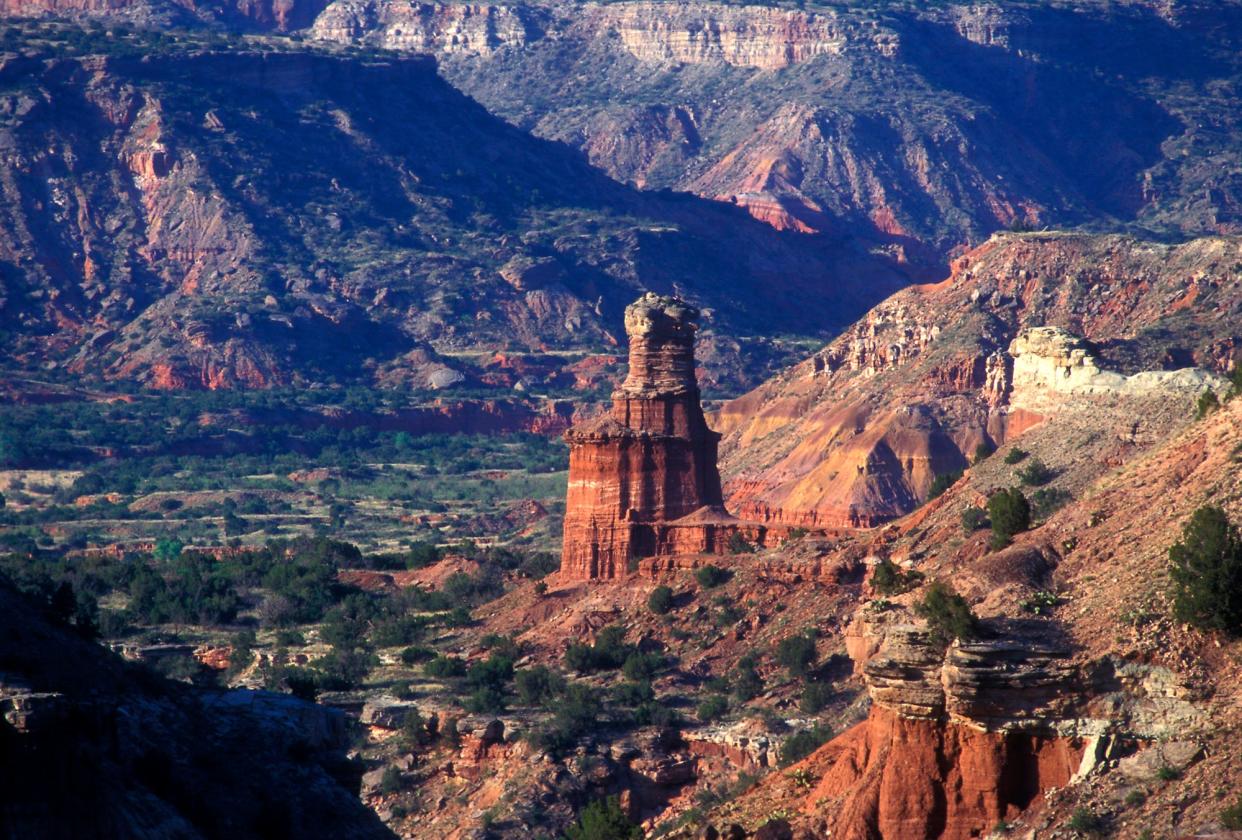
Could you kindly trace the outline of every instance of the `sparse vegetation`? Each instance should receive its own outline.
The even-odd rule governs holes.
[[[717,721],[727,713],[729,708],[728,699],[722,694],[713,694],[701,701],[696,709],[696,716],[699,721],[706,723]]]
[[[1213,390],[1207,389],[1200,395],[1196,404],[1196,419],[1202,420],[1203,419],[1220,408],[1221,404],[1219,399]]]
[[[1017,447],[1012,447],[1006,454],[1003,460],[1006,465],[1015,465],[1019,463],[1028,456],[1028,452]]]
[[[1085,834],[1089,836],[1096,836],[1102,834],[1108,825],[1106,819],[1094,811],[1085,807],[1078,807],[1073,813],[1067,825],[1070,830]]]
[[[815,634],[811,629],[799,634],[787,637],[778,643],[775,656],[778,663],[787,670],[791,677],[796,678],[804,677],[814,666],[818,658],[815,640]]]
[[[988,526],[989,522],[987,512],[975,505],[971,505],[962,510],[961,519],[963,530],[967,533],[972,533],[983,528]]]
[[[756,668],[757,662],[754,656],[749,655],[740,659],[735,669],[732,682],[733,696],[740,702],[747,702],[758,696],[763,690],[764,686],[763,681]]]
[[[1242,797],[1238,797],[1233,804],[1223,809],[1220,815],[1221,825],[1226,829],[1232,831],[1242,831]]]
[[[1178,620],[1206,629],[1242,634],[1242,537],[1221,507],[1205,506],[1196,510],[1184,526],[1181,539],[1169,549],[1169,571],[1172,584],[1173,610]]]
[[[984,441],[977,445],[974,451],[972,463],[977,465],[995,453],[996,448],[990,441]]]
[[[942,495],[958,481],[960,480],[964,473],[960,470],[948,473],[937,474],[934,478],[929,488],[926,501],[930,502]]]
[[[647,603],[649,610],[656,615],[664,615],[670,612],[674,605],[673,592],[671,588],[665,585],[659,585],[649,595]]]
[[[597,671],[620,669],[637,649],[623,642],[627,630],[622,625],[612,625],[601,630],[593,644],[573,643],[567,647],[564,657],[566,666],[579,673],[591,673]]]
[[[997,491],[988,501],[988,513],[993,532],[990,544],[994,550],[1007,546],[1016,534],[1029,529],[1031,522],[1031,506],[1019,488]]]
[[[817,726],[811,729],[802,731],[788,737],[782,742],[780,750],[780,763],[783,767],[796,762],[809,755],[833,737],[833,731],[827,726]]]
[[[915,612],[928,622],[929,633],[932,643],[945,648],[955,640],[976,638],[979,633],[978,620],[971,610],[965,599],[954,591],[950,585],[942,581],[935,581],[928,586],[923,598],[915,607]]]
[[[825,708],[832,699],[833,691],[829,684],[821,682],[808,682],[804,687],[799,699],[799,710],[806,714],[816,715]]]
[[[614,796],[593,802],[585,807],[580,814],[577,824],[565,830],[568,840],[641,840],[643,833],[639,827],[632,824],[621,809],[618,798]]]
[[[1025,467],[1018,470],[1016,474],[1021,483],[1028,486],[1038,487],[1049,483],[1056,475],[1054,471],[1038,458],[1032,458]]]
[[[751,554],[756,552],[756,546],[747,540],[740,531],[734,531],[730,536],[727,545],[728,553],[732,555],[747,554]]]
[[[916,570],[903,570],[886,557],[881,559],[875,567],[871,577],[871,587],[877,592],[886,596],[904,593],[918,586],[923,579],[924,575]]]
[[[1045,590],[1041,590],[1028,598],[1019,601],[1019,607],[1024,611],[1036,615],[1047,615],[1061,602],[1058,596]]]
[[[728,581],[730,577],[729,572],[713,564],[709,564],[700,568],[695,571],[695,578],[700,587],[704,589],[711,589],[721,585]]]

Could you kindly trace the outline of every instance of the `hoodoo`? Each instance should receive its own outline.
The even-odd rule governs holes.
[[[706,426],[694,371],[694,345],[698,310],[675,298],[648,293],[625,309],[625,325],[630,344],[628,377],[613,394],[611,412],[567,430],[565,437],[571,448],[561,575],[582,580],[622,578],[638,558],[662,555],[722,552],[726,539],[743,525],[724,511],[717,461],[718,434]]]

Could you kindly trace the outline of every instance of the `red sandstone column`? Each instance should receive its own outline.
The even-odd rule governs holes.
[[[678,299],[648,293],[626,309],[625,324],[630,344],[627,380],[612,394],[612,412],[566,431],[565,438],[571,447],[561,575],[581,580],[625,577],[631,560],[655,549],[655,524],[678,519],[706,505],[722,506],[721,486],[716,460],[719,435],[706,426],[695,376],[694,343],[698,311]]]

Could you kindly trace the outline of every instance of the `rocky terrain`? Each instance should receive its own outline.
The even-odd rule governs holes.
[[[499,120],[442,81],[428,58],[362,59],[320,51],[293,50],[289,41],[220,42],[208,36],[86,33],[56,24],[27,24],[0,64],[4,141],[0,306],[10,371],[37,367],[165,389],[262,387],[346,382],[419,389],[489,384],[487,367],[498,353],[549,357],[544,369],[572,381],[583,356],[608,356],[621,334],[622,309],[639,288],[675,291],[699,302],[718,341],[710,380],[735,388],[798,347],[766,336],[825,334],[904,281],[887,263],[841,241],[780,235],[734,208],[685,196],[642,193],[610,181],[560,144],[536,139]],[[787,302],[759,301],[779,278]]]
[[[139,669],[75,633],[57,614],[19,595],[7,582],[0,589],[4,641],[0,650],[1,763],[6,781],[0,809],[5,830],[9,835],[63,838],[136,836],[189,838],[282,836],[372,838],[392,837],[376,816],[357,800],[362,768],[346,758],[349,736],[345,715],[283,694],[246,691],[198,691]]]
[[[931,277],[957,249],[980,242],[998,228],[1095,222],[1184,235],[1237,232],[1236,121],[1219,97],[1236,97],[1241,8],[1231,3],[1016,3],[743,5],[641,2],[587,4],[407,5],[383,0],[335,0],[317,17],[309,32],[315,38],[436,54],[445,77],[495,112],[534,133],[575,145],[612,177],[650,188],[671,187],[742,206],[782,230],[848,232],[882,245]]]
[[[13,836],[539,838],[744,840],[1232,837],[1242,830],[1242,612],[1231,599],[1238,578],[1196,567],[1190,583],[1234,612],[1189,610],[1173,557],[1238,551],[1236,533],[1192,531],[1190,523],[1242,523],[1242,256],[1237,98],[1242,4],[1201,0],[800,4],[319,1],[0,0],[0,710],[0,823]]]
[[[1120,375],[1198,367],[1221,375],[1230,369],[1238,352],[1242,251],[1236,238],[1207,238],[1172,247],[1125,238],[1061,234],[1001,234],[957,260],[949,280],[902,291],[884,302],[824,349],[758,389],[722,406],[715,424],[726,435],[722,443],[726,496],[746,516],[789,524],[834,527],[873,525],[911,511],[924,500],[935,478],[967,467],[979,447],[996,448],[1065,402],[1079,382],[1102,391],[1180,391],[1192,397],[1213,384],[1208,376],[1190,373],[1177,377],[1151,373],[1127,381]],[[1024,328],[1055,326],[1087,341],[1079,346],[1036,341]]]

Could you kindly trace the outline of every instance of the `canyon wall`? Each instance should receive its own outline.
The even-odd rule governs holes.
[[[936,476],[965,470],[977,455],[1012,440],[1055,412],[1099,400],[1183,397],[1189,403],[1206,388],[1223,388],[1219,375],[1236,365],[1239,338],[1231,314],[1242,301],[1242,278],[1234,270],[1242,245],[1234,238],[1209,238],[1177,246],[1162,246],[1125,238],[1060,235],[1001,235],[960,258],[946,282],[907,289],[886,300],[822,350],[757,390],[724,404],[714,421],[721,430],[726,497],[742,517],[771,524],[810,527],[868,527],[897,518],[922,504]]]

